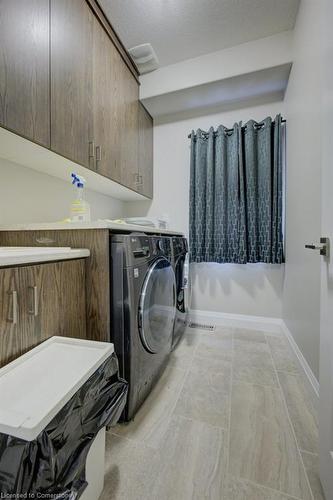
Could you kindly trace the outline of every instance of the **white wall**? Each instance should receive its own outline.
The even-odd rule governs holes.
[[[70,204],[74,197],[74,191],[70,183],[70,179],[66,182],[5,160],[0,159],[0,225],[33,222],[53,222],[60,221],[69,216]],[[123,202],[95,192],[86,190],[86,199],[90,203],[92,221],[101,218],[117,218],[124,214]]]
[[[193,287],[192,308],[196,310],[213,311],[250,315],[274,317],[280,318],[282,314],[282,293],[284,273],[284,266],[271,266],[263,264],[249,264],[245,265],[227,264],[202,263],[193,266],[192,277]]]
[[[147,215],[154,216],[164,214],[168,214],[170,218],[170,224],[172,228],[188,233],[189,167],[190,144],[187,136],[192,129],[202,128],[208,130],[210,126],[217,127],[220,123],[230,127],[237,121],[246,121],[251,118],[260,120],[269,115],[274,116],[279,112],[284,113],[284,106],[282,102],[273,102],[251,107],[229,111],[221,111],[215,114],[194,117],[184,116],[176,121],[160,122],[155,121],[154,134],[154,200],[149,203],[129,203],[127,209],[128,215]],[[194,282],[192,308],[239,314],[248,314],[275,317],[281,317],[282,311],[282,294],[284,266],[271,266],[260,264],[237,265],[221,264],[202,264],[194,266],[193,275]]]
[[[303,249],[306,243],[320,241],[320,195],[321,133],[320,100],[321,96],[320,63],[321,56],[320,3],[312,0],[302,0],[299,11],[294,34],[294,61],[285,98],[286,112],[288,120],[287,129],[287,209],[285,285],[283,293],[283,317],[294,338],[317,378],[319,369],[319,323],[320,301],[320,258],[319,253]]]

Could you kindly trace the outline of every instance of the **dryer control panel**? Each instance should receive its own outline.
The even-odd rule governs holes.
[[[184,237],[173,237],[172,239],[173,253],[174,257],[175,257],[182,254],[186,254],[188,251],[188,243],[186,238]]]

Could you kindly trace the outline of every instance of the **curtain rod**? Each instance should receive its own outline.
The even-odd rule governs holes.
[[[226,129],[225,132],[228,133],[233,132],[234,129],[232,128],[230,129]],[[259,124],[261,123],[257,124],[256,124],[258,128],[260,128],[265,124]],[[286,119],[282,119],[281,122],[282,123],[286,123]],[[192,134],[190,134],[189,133],[188,138],[191,138]],[[246,129],[246,125],[241,127],[244,129]],[[204,133],[207,135],[210,133],[206,132]],[[218,133],[214,131],[214,134]],[[196,137],[196,134],[194,134],[194,137]],[[271,122],[274,123],[274,121]]]

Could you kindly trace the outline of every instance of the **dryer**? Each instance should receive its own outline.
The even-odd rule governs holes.
[[[127,404],[124,411],[123,420],[129,421],[143,402],[157,381],[167,362],[171,350],[173,330],[176,311],[176,289],[174,272],[171,261],[172,255],[170,237],[149,236],[142,234],[120,234],[111,236],[111,256],[112,266],[111,270],[112,290],[111,306],[112,310],[111,340],[114,344],[115,350],[118,357],[121,376],[129,383],[129,390]]]
[[[186,329],[191,297],[191,287],[189,271],[189,264],[188,243],[185,237],[178,236],[172,238],[172,245],[173,265],[175,274],[176,286],[176,314],[174,328],[172,348],[174,349],[181,339]]]

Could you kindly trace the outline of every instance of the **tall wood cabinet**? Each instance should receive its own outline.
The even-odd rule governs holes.
[[[0,125],[13,131],[44,146],[49,147],[50,143],[50,128],[49,73],[49,0],[0,0]]]
[[[0,269],[0,367],[53,335],[86,338],[86,311],[85,274],[84,259],[69,261],[65,261],[12,268]]]

